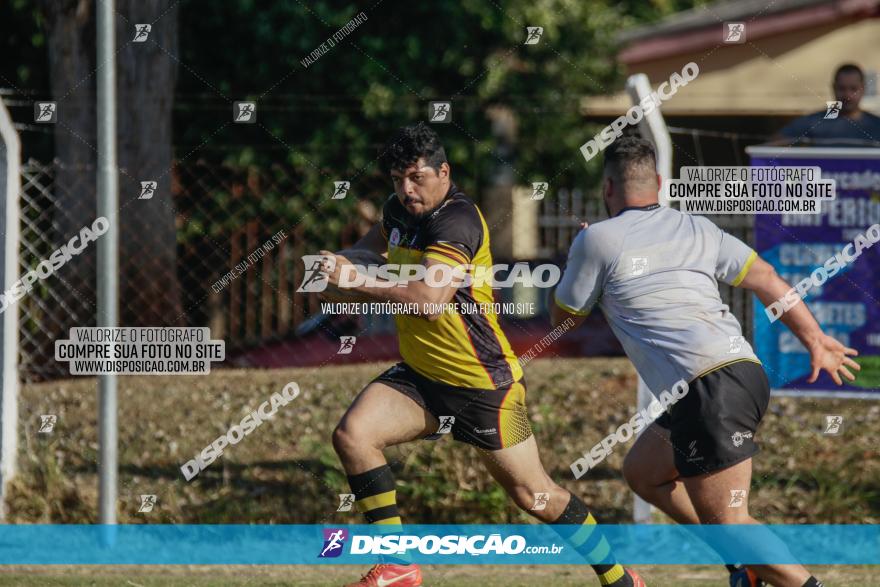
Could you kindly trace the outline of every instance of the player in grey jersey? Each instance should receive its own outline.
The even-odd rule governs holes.
[[[743,336],[739,323],[719,297],[718,281],[752,290],[765,305],[782,297],[791,287],[746,244],[716,227],[709,219],[684,214],[658,204],[659,181],[653,145],[642,139],[626,136],[605,150],[603,199],[610,218],[581,230],[572,244],[565,272],[554,296],[551,313],[554,326],[572,318],[580,323],[597,304],[635,367],[653,393],[658,394],[682,379],[688,382],[688,392],[641,435],[625,459],[624,474],[633,491],[682,524],[757,524],[748,512],[747,492],[751,481],[753,455],[759,451],[754,438],[769,401],[770,388],[762,366]],[[842,375],[851,381],[859,367],[849,356],[858,353],[823,333],[805,304],[797,304],[781,318],[810,352],[813,382],[824,369],[839,386]],[[758,586],[763,581],[782,587],[814,587],[821,585],[802,565],[754,565],[747,568],[731,567],[731,585]],[[738,507],[731,507],[732,490],[744,502]]]

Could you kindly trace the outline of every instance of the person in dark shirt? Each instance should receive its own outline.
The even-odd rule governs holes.
[[[880,147],[880,118],[860,109],[859,105],[864,93],[864,73],[859,66],[852,64],[844,64],[837,69],[832,86],[835,98],[839,105],[832,104],[824,110],[800,117],[781,130],[774,143],[789,146],[799,145],[846,146],[873,146]]]

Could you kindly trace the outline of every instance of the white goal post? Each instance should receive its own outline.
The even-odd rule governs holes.
[[[5,503],[7,482],[15,475],[18,438],[18,401],[19,389],[18,366],[18,305],[12,302],[0,315],[0,327],[2,334],[0,341],[0,377],[2,381],[2,393],[0,397],[0,521],[6,521]],[[4,246],[0,264],[0,282],[5,292],[10,290],[19,277],[18,254],[19,236],[20,150],[20,142],[10,115],[0,99],[0,189],[3,197],[0,203],[0,217],[3,223]]]

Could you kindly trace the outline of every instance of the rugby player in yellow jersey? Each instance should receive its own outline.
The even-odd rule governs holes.
[[[395,315],[402,361],[376,378],[360,392],[333,432],[333,444],[346,472],[359,510],[371,524],[384,524],[388,533],[401,530],[393,474],[383,454],[383,448],[419,439],[434,438],[448,432],[456,440],[475,446],[485,467],[520,507],[543,522],[568,525],[555,527],[575,549],[590,561],[602,585],[644,587],[638,575],[615,562],[608,541],[596,527],[596,520],[581,500],[553,482],[544,471],[529,423],[525,401],[526,389],[522,369],[493,313],[431,312],[431,305],[493,303],[491,283],[474,283],[471,287],[441,286],[412,278],[402,287],[359,286],[351,290],[365,300],[413,304],[426,313]],[[487,225],[477,206],[451,182],[450,167],[437,134],[422,123],[400,129],[383,149],[379,162],[383,173],[390,174],[396,192],[384,203],[383,219],[353,247],[385,255],[389,264],[422,264],[428,270],[439,263],[457,269],[492,266]],[[421,570],[407,558],[386,557],[353,586],[376,587],[411,587],[421,585]],[[330,284],[338,286],[341,268],[349,261],[343,256],[321,251],[328,261],[323,267]],[[543,509],[533,509],[538,495],[546,503]]]

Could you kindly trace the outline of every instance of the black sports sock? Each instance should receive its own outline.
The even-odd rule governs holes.
[[[553,523],[554,525],[563,524],[581,526],[576,528],[568,527],[553,527],[578,553],[586,557],[599,579],[601,585],[615,587],[632,587],[632,579],[625,571],[622,565],[618,564],[611,551],[611,547],[606,538],[600,531],[596,531],[597,522],[585,503],[572,494],[564,511]]]
[[[389,533],[399,533],[402,527],[402,523],[396,501],[396,493],[394,476],[390,468],[387,464],[359,474],[348,476],[349,485],[355,496],[358,511],[364,515],[368,523],[372,524],[381,525],[383,534]],[[404,555],[384,556],[382,560],[395,564],[409,564],[413,561],[408,553]]]

